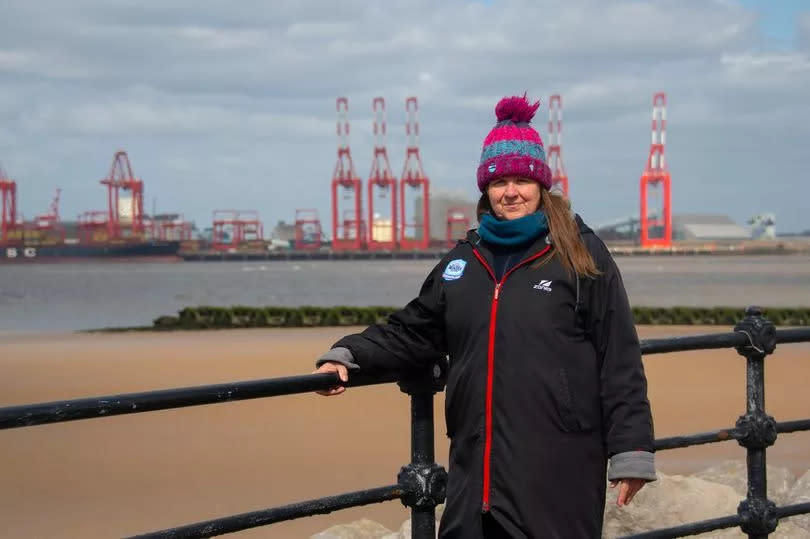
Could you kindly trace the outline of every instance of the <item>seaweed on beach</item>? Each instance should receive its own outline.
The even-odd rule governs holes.
[[[264,307],[236,306],[230,307],[200,306],[183,308],[176,316],[165,315],[155,318],[151,327],[125,329],[182,330],[253,328],[365,326],[376,323],[384,323],[389,315],[397,310],[395,307],[379,306],[358,307],[354,306],[340,306],[326,307],[314,306],[286,307],[268,306]],[[730,306],[704,307],[675,306],[671,307],[650,307],[638,306],[632,308],[636,325],[674,325],[733,326],[744,316],[744,309]],[[791,307],[787,308],[767,308],[762,309],[765,316],[778,326],[810,326],[810,308]]]

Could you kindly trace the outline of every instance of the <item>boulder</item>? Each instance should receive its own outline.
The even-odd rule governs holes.
[[[381,539],[388,536],[392,533],[389,529],[377,522],[364,518],[347,524],[342,524],[333,526],[322,532],[312,535],[310,539]]]
[[[603,536],[612,538],[656,529],[676,526],[683,523],[714,518],[735,514],[741,497],[729,486],[710,482],[702,479],[677,475],[669,476],[658,471],[658,480],[648,484],[638,493],[631,504],[620,508],[616,506],[617,489],[609,489],[606,502]]]
[[[411,520],[407,518],[402,524],[397,532],[393,532],[383,537],[382,539],[411,539]],[[444,504],[440,504],[435,508],[436,526],[436,534],[438,537],[439,524],[444,508]]]
[[[636,496],[630,505],[620,508],[615,505],[617,493],[614,489],[609,489],[607,496],[603,537],[611,538],[663,528],[673,527],[686,523],[733,515],[737,515],[737,508],[743,497],[729,485],[708,481],[698,477],[668,476],[658,471],[658,480],[645,486]],[[775,532],[768,536],[774,539],[789,539],[805,537],[807,532],[792,522],[781,521]],[[739,538],[744,539],[748,537],[738,527],[704,533],[696,536],[723,539]]]
[[[800,477],[794,484],[788,493],[786,505],[810,502],[810,469],[805,474]],[[788,518],[783,521],[796,526],[804,530],[806,536],[810,536],[810,514],[804,514]]]
[[[741,499],[747,496],[747,468],[745,460],[729,460],[694,474],[691,476],[713,482],[730,486],[739,494]],[[767,476],[767,494],[769,499],[778,505],[784,505],[788,497],[788,493],[796,481],[794,474],[788,469],[771,466],[767,466],[766,470]]]
[[[630,506],[616,507],[617,490],[608,488],[604,519],[603,538],[615,538],[656,529],[672,527],[686,523],[738,514],[737,508],[746,491],[744,462],[729,461],[690,476],[668,475],[658,472],[658,480],[647,485],[637,494]],[[311,537],[311,539],[411,539],[411,521],[406,519],[397,531],[392,531],[374,521],[363,519],[347,524],[334,526]],[[769,497],[779,505],[810,502],[810,470],[795,481],[790,471],[768,466]],[[773,539],[789,539],[810,537],[810,514],[784,519],[769,537]],[[747,538],[738,527],[724,530],[717,530],[696,536],[722,539]],[[436,507],[437,531],[444,505]]]

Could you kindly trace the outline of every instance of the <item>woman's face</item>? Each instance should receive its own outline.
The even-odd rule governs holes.
[[[511,220],[520,218],[535,212],[538,208],[540,203],[540,185],[532,179],[514,176],[500,177],[487,185],[487,194],[493,211],[498,218],[505,220]]]

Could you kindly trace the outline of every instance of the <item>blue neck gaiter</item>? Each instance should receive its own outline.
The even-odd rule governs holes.
[[[483,240],[488,243],[501,246],[514,246],[521,245],[531,242],[548,233],[549,229],[546,214],[542,211],[538,211],[532,214],[513,220],[499,220],[489,213],[482,216],[478,229],[478,233]]]

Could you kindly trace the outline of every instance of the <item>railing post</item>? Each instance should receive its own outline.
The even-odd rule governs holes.
[[[775,325],[762,316],[761,307],[749,306],[745,311],[745,318],[736,325],[734,331],[747,334],[748,344],[736,348],[739,354],[747,358],[746,377],[747,382],[746,399],[746,414],[739,418],[735,426],[744,433],[738,440],[739,444],[747,449],[747,496],[738,507],[738,515],[742,518],[741,530],[751,538],[765,538],[776,529],[778,522],[775,505],[767,496],[766,448],[774,443],[777,437],[775,419],[765,413],[764,379],[764,358],[775,350],[776,342]]]
[[[447,364],[436,364],[422,377],[399,382],[400,389],[411,396],[411,463],[401,468],[397,477],[398,483],[403,490],[402,503],[411,509],[412,539],[434,539],[436,535],[435,522],[435,507],[444,501],[446,494],[447,473],[444,468],[435,462],[434,445],[434,428],[433,395],[444,388]]]

